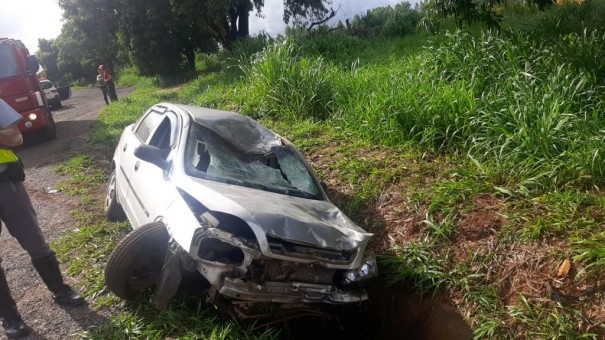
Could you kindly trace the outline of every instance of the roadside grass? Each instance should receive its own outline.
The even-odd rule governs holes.
[[[357,54],[338,55],[338,49],[330,49],[330,36],[307,47],[305,40],[280,42],[254,55],[254,46],[226,61],[209,56],[199,57],[200,77],[176,89],[160,89],[147,82],[128,97],[104,110],[91,137],[91,148],[105,152],[109,156],[123,128],[134,121],[148,107],[162,100],[238,111],[256,118],[301,148],[327,188],[332,200],[357,222],[375,234],[373,242],[380,255],[380,271],[389,283],[407,282],[423,293],[445,293],[474,330],[473,338],[597,338],[605,336],[605,298],[601,282],[605,269],[605,199],[599,188],[605,181],[602,144],[604,94],[598,76],[557,59],[547,47],[522,36],[457,32],[430,40],[425,36],[367,42]],[[110,323],[83,334],[84,338],[152,338],[172,336],[222,338],[274,338],[276,333],[256,333],[226,321],[208,306],[201,307],[179,300],[171,302],[169,312],[156,313],[147,300],[123,306]],[[128,229],[126,225],[106,223],[100,213],[101,202],[93,203],[105,177],[93,171],[65,184],[66,191],[82,197],[89,212],[77,214],[79,232],[59,241],[59,254],[69,254],[84,280],[87,295],[103,306],[119,303],[102,288],[102,266],[116,240]],[[80,155],[65,166],[76,168],[99,164]],[[582,37],[588,50],[601,45],[599,35]],[[84,246],[103,242],[106,247]]]

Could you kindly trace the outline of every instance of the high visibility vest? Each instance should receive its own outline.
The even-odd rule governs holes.
[[[0,149],[0,164],[2,164],[16,162],[18,159],[17,155],[11,150],[5,149]]]

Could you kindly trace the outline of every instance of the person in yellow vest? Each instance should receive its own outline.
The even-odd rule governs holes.
[[[0,219],[12,236],[16,238],[22,248],[28,252],[34,267],[52,294],[55,302],[62,306],[69,307],[85,304],[84,298],[72,290],[68,285],[64,284],[58,261],[45,239],[39,227],[36,214],[23,183],[25,176],[22,160],[9,148],[21,145],[24,139],[17,125],[22,116],[0,98]],[[16,304],[10,292],[4,271],[0,266],[0,315],[5,334],[10,340],[25,336],[31,332],[31,328],[25,324],[17,310]]]

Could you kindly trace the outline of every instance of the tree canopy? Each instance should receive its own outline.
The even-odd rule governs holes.
[[[79,61],[82,66],[89,67],[90,63],[103,63],[111,66],[115,64],[133,64],[145,75],[171,76],[182,73],[188,73],[195,68],[195,53],[215,51],[219,48],[231,48],[236,40],[249,36],[249,14],[254,10],[261,14],[265,4],[265,0],[58,0],[64,12],[65,25],[61,34],[55,41],[41,41],[40,54],[44,59],[43,64],[49,69],[54,55],[59,69],[73,77],[88,77],[87,72],[76,70],[75,60]],[[283,0],[284,8],[283,18],[286,23],[317,19],[327,14],[332,0]]]

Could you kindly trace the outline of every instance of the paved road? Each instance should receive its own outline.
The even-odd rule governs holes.
[[[72,97],[67,100],[63,101],[63,108],[53,112],[57,128],[57,139],[45,142],[38,142],[36,136],[27,136],[25,145],[17,150],[23,160],[26,168],[34,168],[66,159],[77,150],[78,144],[83,142],[87,137],[92,125],[96,120],[100,110],[106,106],[101,93],[99,89],[94,88],[92,89],[83,89],[73,91]],[[134,88],[118,88],[118,97],[123,97],[131,92]]]

